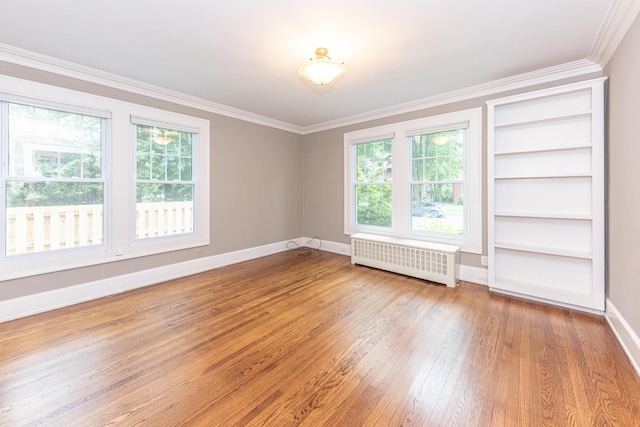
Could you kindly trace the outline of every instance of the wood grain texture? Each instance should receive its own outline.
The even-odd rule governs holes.
[[[484,287],[464,282],[456,289],[365,267],[351,265],[347,257],[316,250],[307,257],[291,251],[34,316],[0,324],[0,426],[200,425],[205,426],[413,426],[640,426],[640,380],[602,317],[492,294]]]

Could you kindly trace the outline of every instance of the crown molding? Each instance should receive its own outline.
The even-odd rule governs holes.
[[[602,71],[602,67],[593,61],[587,59],[564,64],[502,79],[417,100],[317,124],[304,127],[284,122],[175,91],[58,59],[0,43],[0,61],[16,64],[146,96],[249,122],[303,135],[388,117],[480,97],[511,90]],[[632,0],[638,3],[640,0]]]
[[[498,80],[417,100],[339,119],[305,127],[302,131],[303,135],[379,119],[471,99],[507,91],[555,81],[567,78],[578,77],[583,75],[603,71],[599,65],[590,60],[584,59]]]
[[[588,56],[589,59],[598,64],[604,69],[615,52],[619,45],[640,11],[640,0],[613,0],[611,4],[596,36]]]
[[[246,111],[182,93],[99,70],[0,43],[0,61],[11,63],[86,81],[125,91],[155,98],[185,106],[245,121],[299,134],[302,133],[303,128],[298,126]]]

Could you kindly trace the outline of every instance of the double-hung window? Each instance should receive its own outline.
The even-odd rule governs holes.
[[[9,256],[102,245],[104,230],[103,214],[105,197],[104,148],[109,121],[105,114],[101,117],[97,115],[66,111],[62,107],[46,108],[30,104],[4,101],[0,103],[4,125],[3,163],[6,167],[3,179],[4,214],[3,255]]]
[[[411,208],[412,212],[411,231],[416,232],[436,233],[456,236],[464,234],[465,225],[464,192],[464,176],[466,136],[468,132],[468,125],[464,123],[455,126],[450,130],[424,131],[414,135],[407,136],[407,143],[411,148]]]
[[[134,123],[136,162],[136,182],[135,187],[136,215],[135,236],[137,240],[157,237],[193,233],[194,196],[197,183],[193,173],[193,161],[194,145],[197,141],[197,133],[185,130]]]
[[[209,120],[0,75],[0,224],[0,280],[5,280],[195,247],[209,244]]]
[[[345,234],[364,232],[460,245],[465,252],[481,253],[482,189],[481,177],[482,165],[481,151],[482,143],[481,125],[482,111],[477,108],[352,132],[345,134]]]

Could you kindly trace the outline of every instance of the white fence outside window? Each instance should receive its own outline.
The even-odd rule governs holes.
[[[103,205],[78,205],[76,206],[55,206],[33,207],[7,208],[6,241],[7,255],[11,255],[103,244]],[[193,232],[193,202],[163,202],[161,203],[137,203],[136,208],[136,239],[141,239]]]

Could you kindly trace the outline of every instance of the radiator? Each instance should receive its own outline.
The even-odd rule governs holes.
[[[456,287],[456,265],[458,261],[460,248],[454,245],[440,244],[407,239],[403,239],[360,233],[351,235],[351,263],[357,264],[376,268],[444,284],[450,287]]]

